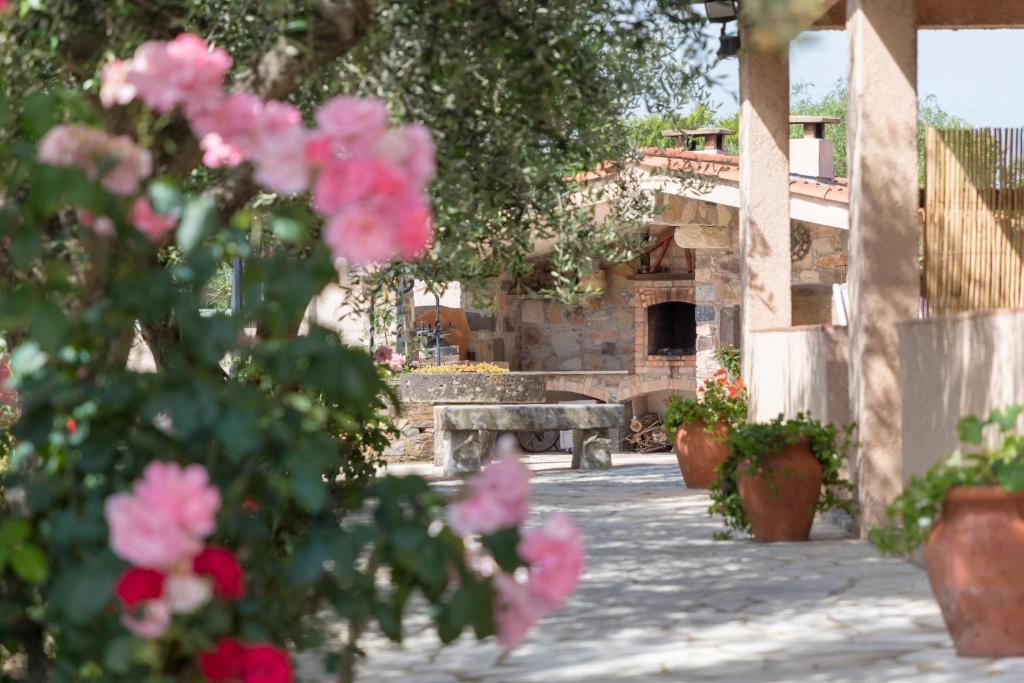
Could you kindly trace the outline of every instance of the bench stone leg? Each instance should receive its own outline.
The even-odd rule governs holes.
[[[477,431],[443,430],[440,439],[442,450],[444,472],[446,476],[453,476],[475,472],[480,469],[482,452],[480,435]]]
[[[481,452],[482,462],[487,463],[491,461],[491,458],[498,434],[498,432],[482,430],[478,433]]]
[[[582,429],[573,431],[573,441],[572,468],[588,470],[593,469],[606,469],[611,467],[612,461],[611,455],[612,451],[610,434],[608,429]]]

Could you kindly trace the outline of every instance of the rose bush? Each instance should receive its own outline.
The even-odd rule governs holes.
[[[526,470],[507,452],[468,485],[467,493],[446,511],[448,501],[420,478],[374,477],[390,428],[382,412],[391,397],[374,359],[314,324],[297,336],[309,300],[336,277],[335,259],[360,263],[416,255],[430,239],[430,217],[423,191],[433,170],[430,137],[419,125],[391,126],[380,102],[340,97],[317,109],[309,129],[295,107],[224,89],[230,56],[186,34],[168,42],[145,42],[127,61],[112,61],[105,70],[99,100],[118,109],[124,130],[103,131],[88,103],[73,93],[51,93],[0,104],[0,129],[18,132],[0,139],[0,242],[11,260],[13,288],[0,301],[0,328],[12,346],[6,391],[17,391],[18,414],[10,432],[14,441],[0,478],[0,648],[7,675],[34,681],[287,681],[293,679],[292,657],[301,650],[327,650],[326,665],[350,681],[361,632],[373,621],[391,639],[401,640],[403,615],[414,592],[427,599],[442,641],[449,642],[470,627],[480,639],[495,634],[508,648],[518,643],[536,620],[562,603],[583,569],[579,532],[563,517],[533,531],[521,528],[528,509]],[[311,202],[325,222],[321,240],[300,209],[289,215],[267,215],[257,203],[222,217],[215,196],[202,194],[201,172],[183,189],[160,175],[150,150],[162,145],[164,131],[185,125],[201,140],[204,165],[226,175],[248,162],[264,191],[294,196],[295,207]],[[202,314],[203,290],[222,263],[245,257],[242,315]],[[127,362],[140,326],[172,321],[176,336],[153,372],[132,372]],[[281,248],[253,254],[245,231],[256,222],[272,227]],[[329,619],[348,621],[349,641],[335,648],[325,641]]]

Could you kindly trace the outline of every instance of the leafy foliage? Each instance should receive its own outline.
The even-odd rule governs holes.
[[[824,425],[806,414],[801,413],[789,421],[781,415],[768,423],[754,423],[741,425],[730,431],[728,438],[729,453],[726,460],[720,467],[720,475],[710,488],[712,502],[709,512],[722,516],[730,528],[743,533],[751,533],[751,527],[742,506],[737,484],[740,470],[760,475],[766,475],[765,460],[786,446],[795,444],[802,439],[807,439],[812,453],[822,466],[822,491],[816,508],[820,513],[836,508],[852,513],[854,504],[848,495],[853,486],[842,474],[854,427],[850,424],[840,431],[830,424]]]
[[[109,194],[79,171],[42,165],[34,160],[40,122],[72,119],[89,108],[68,92],[0,106],[0,116],[17,130],[10,142],[0,141],[0,168],[8,197],[0,213],[0,243],[10,244],[9,287],[0,303],[0,328],[15,341],[9,358],[20,409],[10,432],[17,443],[0,478],[0,651],[25,658],[30,675],[56,682],[194,679],[196,653],[226,634],[305,650],[325,643],[324,610],[348,620],[355,635],[372,620],[391,638],[400,639],[403,614],[414,592],[431,602],[442,638],[448,642],[470,627],[481,638],[493,632],[490,585],[468,570],[462,539],[440,525],[446,501],[419,478],[373,478],[391,428],[382,411],[393,398],[368,353],[344,346],[335,334],[313,325],[303,337],[295,335],[309,299],[337,276],[326,247],[310,233],[272,254],[254,254],[239,228],[251,218],[243,211],[225,220],[208,194],[184,192],[168,180],[156,180],[148,190],[163,209],[181,217],[174,259],[164,259],[147,237],[126,222],[129,201]],[[168,648],[128,635],[112,606],[112,586],[125,565],[110,550],[103,506],[110,495],[127,489],[153,460],[203,464],[223,499],[212,542],[233,551],[246,569],[248,594],[236,603],[211,602],[186,619]],[[243,316],[199,312],[209,283],[234,256],[247,257]],[[126,364],[138,327],[173,319],[178,330],[155,373],[132,372]],[[82,226],[69,206],[111,217],[117,234],[104,238]],[[349,669],[359,650],[355,640],[332,661]],[[75,238],[47,243],[37,235],[57,229]],[[79,253],[50,258],[71,243]],[[379,584],[378,570],[391,578]]]
[[[885,553],[910,553],[927,541],[932,527],[940,516],[943,503],[949,490],[958,486],[984,486],[999,485],[1008,491],[1024,491],[1024,436],[1016,430],[1017,422],[1024,409],[1022,405],[1012,405],[1004,408],[993,410],[985,420],[972,416],[965,416],[957,423],[960,441],[974,448],[966,454],[957,449],[948,459],[938,463],[922,476],[914,476],[887,509],[888,526],[871,530],[868,538]],[[985,432],[990,428],[999,436],[992,447],[985,447]]]
[[[674,435],[682,425],[700,421],[704,424],[706,433],[713,439],[720,439],[716,426],[720,423],[726,424],[730,429],[744,422],[747,416],[749,394],[740,376],[739,357],[739,350],[727,345],[721,347],[716,355],[721,368],[716,375],[705,382],[699,398],[685,399],[678,396],[671,397],[663,419],[664,428],[667,434]]]

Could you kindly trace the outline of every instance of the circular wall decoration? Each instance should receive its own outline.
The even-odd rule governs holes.
[[[797,262],[803,259],[809,253],[811,246],[811,236],[809,231],[805,227],[797,226],[791,230],[791,256],[792,262]]]

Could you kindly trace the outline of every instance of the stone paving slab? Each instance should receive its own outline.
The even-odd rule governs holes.
[[[581,526],[587,541],[588,565],[580,587],[565,608],[540,623],[523,646],[504,658],[495,644],[480,644],[467,636],[443,650],[424,618],[411,620],[405,642],[398,646],[375,634],[364,642],[370,658],[360,668],[360,680],[370,683],[588,683],[622,682],[729,683],[824,683],[918,681],[928,683],[1024,680],[1024,659],[988,660],[956,657],[922,570],[908,562],[879,556],[869,544],[845,538],[837,529],[816,521],[811,543],[759,544],[748,541],[713,541],[711,535],[722,526],[707,515],[707,494],[684,489],[672,454],[657,454],[611,470],[583,473],[551,469],[566,455],[530,459],[540,470],[533,479],[537,515],[566,510]],[[318,673],[308,660],[303,680],[330,681]],[[616,456],[617,462],[630,462],[630,456]]]

